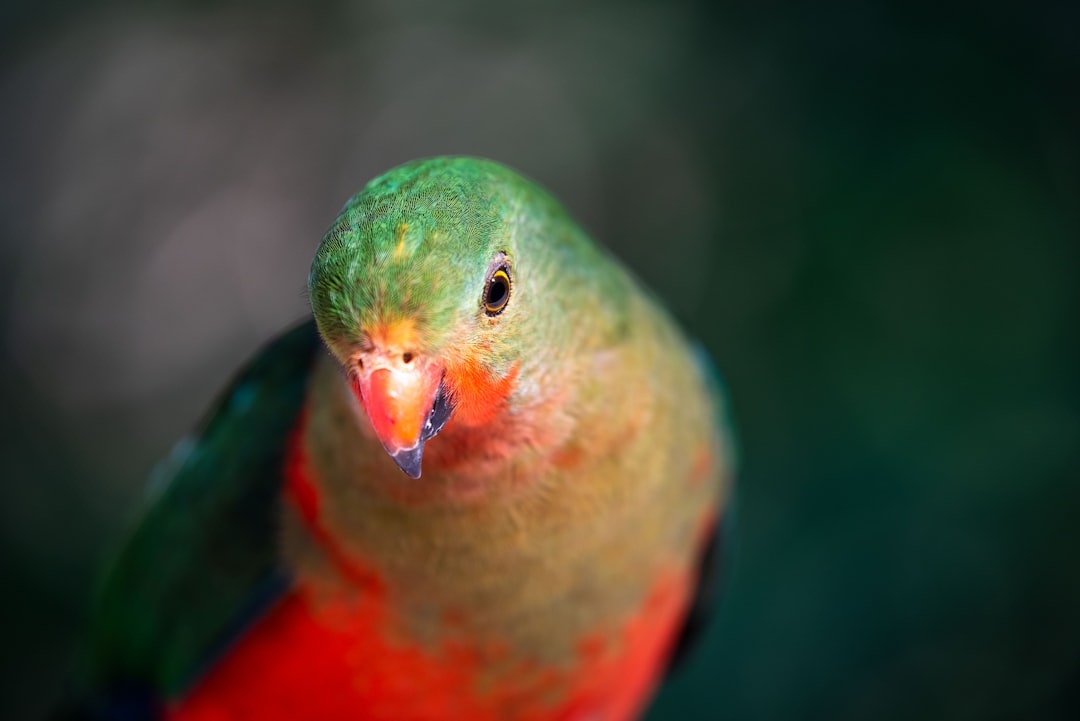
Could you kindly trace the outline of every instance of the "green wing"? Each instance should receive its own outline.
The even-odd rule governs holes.
[[[199,671],[288,586],[289,580],[279,562],[277,525],[284,452],[304,398],[310,367],[320,343],[313,321],[280,335],[235,378],[195,438],[180,442],[171,462],[176,474],[159,482],[166,484],[111,569],[99,600],[90,636],[89,675],[94,686],[106,695],[117,688],[138,688],[156,697],[175,695],[198,676]]]

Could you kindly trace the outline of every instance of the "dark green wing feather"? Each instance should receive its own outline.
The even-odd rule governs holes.
[[[183,690],[218,651],[287,587],[289,581],[279,561],[277,525],[284,453],[305,394],[310,367],[320,344],[313,322],[307,322],[272,341],[232,382],[195,438],[178,446],[175,475],[171,476],[110,571],[99,601],[90,638],[90,679],[101,694],[124,687],[157,697],[173,695]]]

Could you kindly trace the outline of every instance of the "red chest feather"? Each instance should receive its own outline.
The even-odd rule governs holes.
[[[479,649],[465,644],[447,644],[434,650],[389,639],[382,633],[389,610],[377,598],[334,607],[316,604],[303,588],[292,592],[239,643],[186,697],[169,708],[171,721],[338,719],[366,720],[401,719],[489,719],[615,721],[633,718],[650,693],[684,603],[677,583],[662,582],[638,616],[628,621],[613,649],[602,639],[581,639],[578,664],[572,668],[544,668],[523,662],[509,669],[500,657],[506,651],[496,648]],[[488,671],[493,662],[505,670],[496,677]]]
[[[345,556],[318,522],[318,495],[304,467],[302,454],[295,454],[289,473],[289,496],[329,558],[361,592],[339,599],[329,599],[301,582],[272,611],[254,625],[218,664],[183,698],[172,703],[167,714],[170,721],[285,720],[350,721],[414,720],[627,721],[640,713],[658,679],[689,599],[689,580],[681,573],[658,578],[644,605],[613,634],[580,638],[575,660],[561,666],[546,666],[512,653],[507,644],[471,642],[462,638],[427,644],[403,636],[382,577],[360,559]]]

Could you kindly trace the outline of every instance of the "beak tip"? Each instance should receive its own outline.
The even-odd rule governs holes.
[[[401,450],[390,454],[392,459],[405,474],[414,479],[421,478],[422,463],[423,443],[419,443],[412,448]]]

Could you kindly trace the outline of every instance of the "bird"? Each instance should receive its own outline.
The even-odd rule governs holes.
[[[671,667],[688,652],[708,615],[733,503],[735,451],[727,398],[709,357],[638,280],[589,236],[550,193],[506,165],[475,157],[435,157],[410,162],[383,173],[350,198],[317,247],[307,280],[312,316],[269,342],[229,384],[197,432],[182,440],[157,470],[154,497],[103,578],[90,619],[70,718],[188,721],[381,720],[629,721],[640,718]]]

